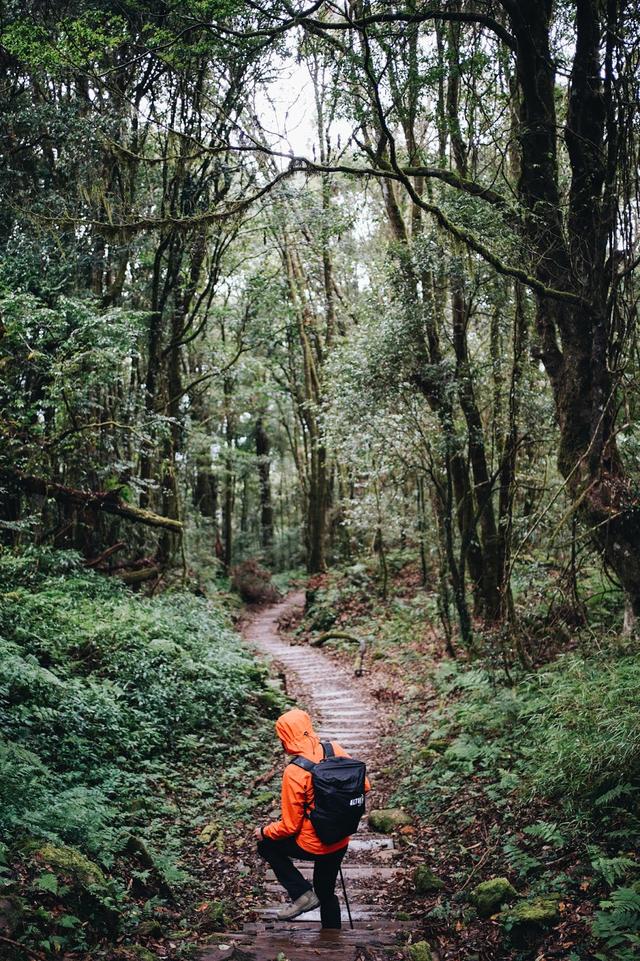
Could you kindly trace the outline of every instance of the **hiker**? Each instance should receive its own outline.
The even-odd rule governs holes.
[[[362,762],[353,761],[351,765],[343,765],[352,783],[359,784],[359,794],[345,802],[351,806],[351,816],[347,807],[346,818],[337,810],[335,823],[326,825],[319,822],[320,811],[314,809],[313,767],[327,757],[350,758],[338,742],[327,742],[323,745],[315,733],[309,715],[300,709],[292,709],[279,717],[275,725],[277,734],[287,754],[293,755],[293,760],[285,768],[282,783],[281,820],[255,830],[258,852],[271,867],[293,903],[276,914],[278,920],[290,920],[319,906],[322,928],[341,928],[340,904],[335,893],[336,879],[348,847],[350,830],[354,830],[364,807],[364,794],[371,789]],[[303,876],[293,863],[292,858],[314,861],[313,887]],[[312,822],[313,817],[324,838],[339,835],[331,844],[321,840]],[[345,825],[350,825],[341,837]]]

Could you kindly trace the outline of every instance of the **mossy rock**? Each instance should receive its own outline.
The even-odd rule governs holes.
[[[137,864],[146,870],[146,878],[144,882],[140,876],[134,878],[132,889],[135,896],[148,896],[153,892],[159,892],[165,897],[173,897],[173,892],[154,856],[142,839],[134,835],[129,835],[123,852]]]
[[[225,929],[229,924],[230,906],[228,902],[223,900],[217,900],[209,903],[206,909],[201,916],[202,926],[214,931],[220,931]]]
[[[409,961],[433,961],[433,958],[430,946],[426,941],[422,940],[410,945],[406,956]]]
[[[149,938],[160,937],[163,932],[163,927],[157,918],[146,918],[140,922],[136,930],[136,934],[141,937]]]
[[[130,949],[137,961],[158,961],[157,955],[143,945],[138,944],[134,945]]]
[[[106,888],[107,882],[102,870],[95,864],[74,848],[65,846],[59,846],[48,843],[38,849],[37,853],[40,859],[50,866],[55,873],[59,872],[81,887],[89,887]]]
[[[0,933],[11,936],[21,924],[24,914],[23,906],[18,899],[10,897],[2,897],[0,900]]]
[[[388,834],[398,828],[412,823],[411,817],[399,808],[390,808],[370,812],[368,816],[368,823],[372,830],[382,833]]]
[[[500,917],[504,927],[515,946],[524,947],[534,944],[542,934],[556,923],[560,919],[559,904],[561,899],[559,895],[540,897],[522,901],[513,908],[501,912]]]
[[[121,918],[119,910],[112,903],[112,886],[99,867],[74,848],[48,843],[39,847],[36,853],[38,861],[49,867],[54,875],[63,879],[70,886],[64,896],[64,902],[68,909],[79,917],[88,921],[95,928],[107,927],[114,930],[119,927]]]
[[[492,916],[499,911],[503,904],[517,897],[518,893],[505,877],[496,877],[481,883],[472,889],[470,896],[470,900],[475,907],[480,917],[485,918]]]
[[[205,825],[198,836],[198,840],[203,844],[208,845],[216,842],[216,845],[221,852],[224,850],[223,833],[219,824],[215,822],[211,822]]]
[[[442,890],[445,886],[444,882],[434,874],[428,866],[424,865],[419,865],[414,872],[413,878],[415,891],[417,895],[426,895],[436,893]]]
[[[322,607],[313,608],[312,617],[310,624],[310,630],[324,633],[334,626],[337,620],[337,613],[330,608]]]

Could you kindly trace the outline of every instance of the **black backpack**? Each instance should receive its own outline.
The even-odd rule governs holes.
[[[365,784],[366,768],[363,762],[349,757],[337,756],[330,742],[322,742],[324,757],[322,761],[315,763],[301,756],[296,757],[290,762],[311,773],[314,795],[314,806],[306,815],[309,819],[320,841],[326,844],[333,844],[355,832],[365,808]]]

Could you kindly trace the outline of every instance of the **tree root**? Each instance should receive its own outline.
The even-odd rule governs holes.
[[[310,642],[310,646],[315,647],[322,647],[327,640],[332,639],[342,639],[357,644],[359,649],[355,660],[354,671],[355,675],[359,677],[363,674],[364,657],[367,649],[367,643],[366,639],[358,637],[350,633],[342,631],[329,630]]]

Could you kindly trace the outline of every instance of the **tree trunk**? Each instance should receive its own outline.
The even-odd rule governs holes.
[[[225,410],[225,447],[224,462],[225,466],[222,507],[222,537],[223,545],[222,562],[226,571],[230,570],[233,553],[233,517],[235,498],[236,479],[234,458],[235,436],[235,417],[231,408],[234,386],[233,379],[227,375],[223,381],[224,406]]]
[[[327,489],[327,477],[326,450],[323,443],[317,441],[313,446],[310,462],[307,519],[307,570],[309,574],[325,572],[326,568]]]
[[[218,477],[212,472],[208,456],[198,461],[193,493],[193,503],[202,516],[210,518],[215,522],[217,529],[218,501]]]
[[[560,430],[559,466],[578,511],[608,565],[614,570],[626,593],[630,610],[640,614],[640,514],[636,497],[620,460],[615,435],[615,390],[609,362],[612,270],[607,268],[607,248],[612,239],[617,163],[617,102],[603,93],[600,39],[604,31],[610,43],[618,31],[618,3],[602,7],[593,0],[582,0],[576,4],[576,41],[565,135],[572,173],[566,229],[562,219],[557,167],[554,60],[549,47],[552,0],[519,0],[510,13],[518,44],[517,71],[521,91],[520,138],[522,155],[519,193],[529,215],[528,230],[538,281],[571,295],[566,298],[539,296],[536,321],[542,347],[542,356],[552,387]],[[612,58],[605,58],[605,84],[613,83]],[[600,20],[605,14],[610,20],[605,25]]]
[[[270,458],[270,441],[264,425],[264,419],[261,414],[256,421],[255,436],[256,454],[259,480],[260,502],[260,521],[261,543],[267,563],[272,563],[272,556],[274,532],[274,517],[272,499],[270,476],[271,463]]]
[[[519,424],[521,383],[528,342],[527,318],[525,313],[524,292],[520,284],[515,284],[515,304],[512,349],[512,361],[509,391],[507,421],[505,428],[497,443],[500,464],[499,469],[498,527],[499,535],[499,569],[501,573],[501,615],[504,619],[513,615],[513,602],[510,583],[511,555],[513,524],[513,512],[516,484],[516,472],[519,438]]]
[[[478,518],[481,540],[482,574],[476,587],[481,597],[480,612],[487,621],[495,621],[500,613],[501,584],[499,554],[499,542],[493,503],[493,483],[487,462],[484,438],[484,428],[474,392],[473,379],[468,353],[466,332],[468,308],[459,278],[453,276],[451,281],[452,293],[453,343],[456,356],[456,381],[460,403],[467,426],[469,457],[473,474],[475,514]]]

